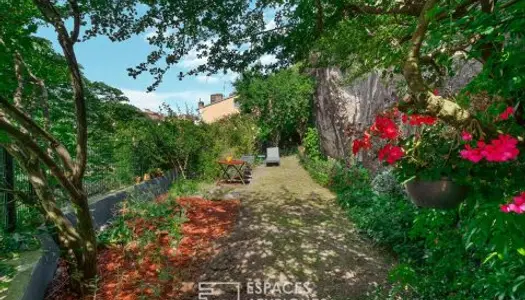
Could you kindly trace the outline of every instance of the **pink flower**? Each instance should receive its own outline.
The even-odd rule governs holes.
[[[515,159],[519,155],[519,151],[516,147],[518,143],[517,139],[509,135],[500,134],[498,139],[493,139],[489,145],[482,141],[478,141],[477,144],[478,148],[473,148],[469,145],[465,145],[465,149],[460,151],[461,157],[476,163],[480,161],[484,158],[488,161],[493,162],[503,162]]]
[[[499,119],[502,120],[507,120],[514,112],[514,108],[510,106],[509,106],[499,115]]]
[[[470,132],[464,131],[463,131],[461,135],[462,135],[463,142],[464,141],[468,141],[472,140],[472,134],[468,133]]]
[[[500,210],[505,213],[509,213],[511,211],[509,207],[510,206],[506,204],[502,204],[501,206],[500,204]]]
[[[508,213],[513,212],[517,214],[521,214],[525,212],[525,192],[523,192],[518,196],[513,197],[513,203],[506,204],[500,205],[500,210],[505,213]]]
[[[470,161],[474,163],[477,163],[483,159],[483,156],[480,150],[480,149],[473,148],[472,149],[470,145],[465,145],[465,149],[460,151],[460,153],[461,157]]]
[[[518,140],[509,135],[500,134],[498,139],[492,140],[490,145],[486,145],[483,152],[485,157],[487,161],[498,162],[502,162],[514,159],[519,155],[519,151],[516,147]]]
[[[514,197],[513,198],[515,204],[519,206],[521,206],[525,204],[525,192],[522,192],[521,195]]]

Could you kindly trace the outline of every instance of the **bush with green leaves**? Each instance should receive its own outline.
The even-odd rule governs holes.
[[[324,159],[325,157],[322,152],[321,147],[320,137],[317,128],[309,127],[306,131],[306,133],[303,140],[303,145],[305,150],[305,154],[310,158],[316,160]]]
[[[216,178],[221,172],[216,160],[225,158],[229,156],[239,158],[243,155],[253,155],[257,154],[258,144],[258,127],[253,117],[247,114],[232,115],[210,124],[202,124],[205,133],[205,145],[199,157],[198,166],[198,173],[202,179],[207,179]]]
[[[498,214],[494,215],[490,202],[490,197],[497,197],[497,193],[473,191],[459,210],[447,210],[421,209],[412,204],[398,189],[388,193],[378,193],[374,191],[369,171],[362,167],[337,164],[335,168],[324,175],[330,177],[330,187],[337,195],[338,202],[346,210],[360,232],[368,236],[380,245],[389,248],[397,256],[398,264],[390,271],[390,278],[393,284],[376,295],[377,299],[525,299],[525,252],[518,241],[524,237],[523,225],[519,215]],[[319,174],[312,172],[316,160],[302,160],[306,167],[311,173],[313,178],[320,178]],[[380,182],[376,177],[376,185]]]
[[[267,75],[254,72],[246,72],[234,84],[239,96],[238,100],[242,112],[253,114],[260,129],[259,138],[267,144],[284,147],[294,146],[300,143],[305,133],[311,117],[311,107],[314,88],[312,79],[305,75],[301,74],[297,66]]]

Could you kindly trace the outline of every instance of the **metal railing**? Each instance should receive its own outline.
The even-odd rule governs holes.
[[[0,147],[0,230],[10,232],[21,226],[21,221],[28,219],[20,216],[26,216],[34,209],[23,203],[18,195],[9,191],[15,191],[20,192],[31,199],[37,197],[27,176],[15,160],[10,157],[6,150]],[[139,163],[134,162],[129,166],[120,166],[116,163],[111,154],[104,156],[102,160],[100,155],[97,156],[92,154],[91,157],[98,162],[95,164],[88,164],[84,181],[84,188],[89,198],[106,193],[127,186],[132,183],[135,176],[140,176],[147,172],[150,166],[144,166]],[[64,193],[60,193],[60,187],[56,184],[57,203],[62,206],[66,205],[68,201],[64,197]]]

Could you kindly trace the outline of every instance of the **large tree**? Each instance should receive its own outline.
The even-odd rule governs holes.
[[[239,101],[242,112],[254,114],[259,126],[261,132],[260,137],[263,141],[271,143],[277,146],[285,144],[300,143],[310,120],[313,89],[313,81],[308,77],[299,73],[298,68],[291,68],[269,75],[244,73],[242,77],[235,82],[235,87],[239,97],[236,101]]]
[[[93,33],[103,32],[114,39],[124,39],[132,34],[153,29],[157,33],[148,41],[159,48],[150,54],[146,61],[129,70],[133,77],[147,70],[156,77],[153,88],[162,80],[162,75],[191,51],[196,51],[200,57],[207,58],[203,64],[179,75],[186,76],[201,72],[210,74],[229,71],[244,71],[265,54],[274,54],[278,60],[269,67],[287,66],[292,63],[308,61],[315,66],[342,66],[352,76],[358,76],[374,69],[388,69],[403,76],[407,93],[411,95],[403,109],[419,108],[459,127],[472,123],[473,117],[452,99],[433,95],[430,91],[440,79],[452,74],[454,56],[460,53],[483,64],[483,70],[478,77],[489,78],[491,87],[487,87],[492,96],[496,95],[515,100],[523,91],[519,86],[522,77],[523,17],[524,5],[522,1],[510,0],[455,0],[445,1],[383,0],[379,1],[357,0],[322,0],[254,1],[232,0],[191,3],[183,1],[158,1],[145,2],[142,13],[135,14],[135,1],[118,2],[97,11],[92,19],[94,26]],[[264,15],[275,15],[272,27]],[[104,30],[100,29],[111,21],[117,26]],[[502,89],[509,82],[514,82],[510,88]],[[521,121],[522,110],[518,110],[518,116]]]
[[[75,55],[74,46],[79,39],[81,23],[81,12],[77,1],[72,0],[63,5],[59,5],[47,0],[32,1],[1,1],[1,11],[2,27],[0,34],[1,59],[5,64],[1,74],[2,80],[0,99],[0,143],[18,162],[27,174],[38,198],[37,205],[44,213],[48,221],[56,227],[61,247],[66,250],[73,256],[78,274],[75,278],[79,288],[82,292],[97,274],[96,261],[96,239],[83,182],[87,161],[87,142],[88,138],[85,84]],[[74,134],[75,146],[69,149],[60,139],[49,130],[51,121],[49,107],[50,92],[60,91],[69,77],[70,101],[73,105]],[[64,56],[57,55],[48,42],[33,36],[38,26],[44,22],[50,24],[55,30]],[[74,209],[77,220],[75,227],[67,218],[57,204],[56,194],[51,181],[56,181],[66,193]],[[65,18],[73,17],[73,25],[71,30],[66,29]]]

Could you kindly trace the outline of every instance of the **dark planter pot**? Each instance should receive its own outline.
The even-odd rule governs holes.
[[[467,197],[468,191],[466,187],[459,185],[448,179],[433,181],[427,181],[413,180],[407,183],[406,184],[406,190],[412,201],[417,206],[426,208],[447,209],[452,209],[457,207]]]

